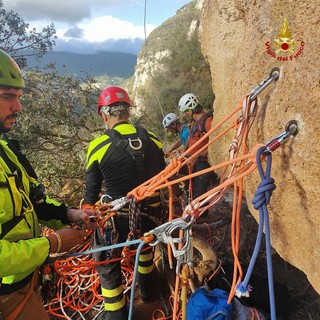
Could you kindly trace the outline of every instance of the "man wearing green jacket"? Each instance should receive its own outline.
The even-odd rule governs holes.
[[[50,199],[44,192],[42,185],[38,183],[36,175],[29,162],[12,141],[5,138],[5,133],[9,131],[16,120],[17,116],[21,111],[21,104],[19,100],[22,94],[25,85],[19,67],[11,57],[4,52],[0,50],[0,318],[25,320],[36,319],[49,319],[42,303],[37,282],[38,267],[43,264],[50,253],[64,252],[82,242],[86,234],[86,230],[77,230],[63,227],[69,223],[82,221],[85,228],[91,228],[89,216],[91,214],[90,210],[78,210]],[[47,236],[41,236],[39,222],[58,231]]]

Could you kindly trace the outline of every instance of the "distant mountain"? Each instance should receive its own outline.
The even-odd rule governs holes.
[[[137,56],[132,54],[111,52],[99,52],[95,54],[79,54],[75,53],[51,51],[47,54],[39,61],[32,59],[28,60],[30,67],[44,67],[49,64],[54,63],[58,72],[69,75],[80,76],[84,76],[86,73],[92,77],[95,77],[104,75],[110,77],[117,77],[127,79],[134,75],[134,68],[137,62]]]

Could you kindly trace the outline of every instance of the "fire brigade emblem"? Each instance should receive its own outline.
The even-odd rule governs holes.
[[[281,28],[279,33],[278,34],[278,38],[274,39],[274,40],[273,44],[278,48],[274,51],[277,53],[282,52],[287,52],[294,53],[294,48],[295,42],[296,41],[291,38],[291,33],[289,29],[288,23],[286,18],[285,17]]]

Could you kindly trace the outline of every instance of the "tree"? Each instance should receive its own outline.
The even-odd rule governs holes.
[[[3,1],[0,0],[0,48],[11,55],[22,69],[27,66],[27,57],[33,56],[38,59],[40,58],[53,48],[55,44],[55,40],[57,37],[55,28],[53,24],[46,26],[40,33],[34,28],[29,30],[29,24],[22,19],[20,15],[11,10],[7,12],[3,7]]]
[[[33,69],[25,71],[25,77],[26,87],[21,100],[22,104],[22,114],[15,129],[10,134],[10,138],[17,138],[20,142],[21,148],[32,164],[39,178],[45,185],[48,193],[56,199],[70,204],[77,205],[82,197],[83,193],[86,152],[89,142],[96,136],[101,135],[104,130],[104,126],[96,111],[96,106],[99,89],[95,80],[89,77],[80,79],[69,76],[60,76],[54,66],[50,65],[46,70]]]

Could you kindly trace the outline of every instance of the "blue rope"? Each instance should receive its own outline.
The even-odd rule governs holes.
[[[249,292],[251,288],[248,284],[260,249],[263,232],[263,226],[265,229],[265,238],[266,246],[267,264],[268,276],[269,296],[270,306],[271,320],[276,320],[276,315],[274,293],[273,277],[272,262],[271,251],[269,218],[267,206],[269,204],[272,192],[276,187],[274,183],[274,179],[270,177],[270,174],[272,161],[271,152],[267,156],[266,172],[264,173],[261,162],[261,155],[266,149],[266,147],[260,147],[256,155],[256,161],[261,181],[257,189],[252,202],[256,210],[259,210],[259,226],[254,250],[245,278],[237,287],[236,294],[238,297],[245,296],[249,296]]]
[[[129,311],[129,315],[128,320],[131,320],[132,318],[133,313],[134,297],[135,285],[137,277],[139,260],[140,254],[143,247],[146,243],[146,242],[144,239],[139,245],[136,252],[135,262],[134,271],[134,275],[131,286],[130,304]]]
[[[135,239],[135,240],[128,241],[123,243],[119,243],[117,244],[99,247],[92,249],[80,252],[70,253],[72,254],[66,254],[54,257],[49,257],[46,259],[46,263],[51,263],[57,260],[61,260],[70,257],[75,257],[83,255],[90,254],[97,252],[111,250],[116,248],[120,248],[126,246],[135,245],[133,244],[138,244],[143,240],[139,239]]]

